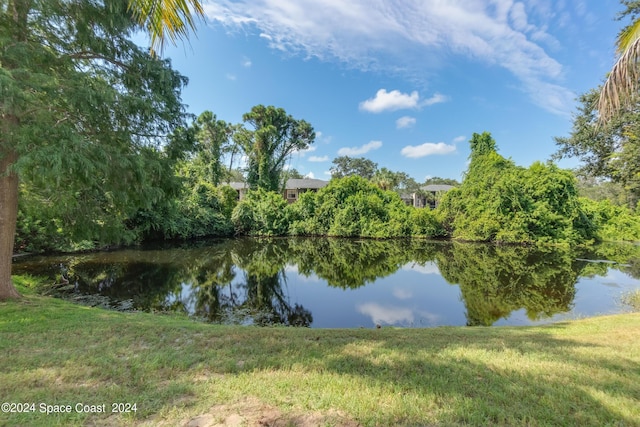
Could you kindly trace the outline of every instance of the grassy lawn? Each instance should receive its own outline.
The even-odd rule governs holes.
[[[330,330],[212,326],[174,317],[136,313],[120,313],[74,305],[64,301],[36,295],[22,286],[23,301],[0,303],[0,395],[2,402],[35,403],[34,413],[0,413],[0,425],[48,426],[57,425],[212,425],[530,425],[569,426],[640,425],[640,314],[609,316],[536,327],[502,327],[482,328],[444,327],[429,329],[350,329]],[[136,412],[112,413],[114,403],[135,403]],[[104,405],[105,413],[78,413],[76,406],[99,409]],[[71,404],[71,413],[45,413],[48,404],[51,411]]]

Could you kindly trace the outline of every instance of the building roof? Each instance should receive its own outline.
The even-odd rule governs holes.
[[[432,185],[427,185],[419,188],[422,190],[431,192],[446,191],[450,190],[455,187],[450,185],[440,184],[430,184]]]
[[[304,179],[289,179],[286,184],[285,189],[319,189],[324,187],[328,185],[328,181],[321,180],[317,179],[306,178]],[[249,185],[244,182],[230,182],[228,185],[235,189],[235,190],[248,189]]]
[[[247,189],[249,188],[247,183],[243,182],[231,182],[227,184],[232,188],[236,190]]]
[[[285,189],[319,189],[324,187],[328,185],[328,181],[321,180],[317,179],[306,178],[304,179],[289,179],[286,184]]]

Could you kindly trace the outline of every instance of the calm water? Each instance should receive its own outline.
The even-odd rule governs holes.
[[[640,247],[632,245],[601,245],[589,251],[543,250],[529,248],[414,240],[383,241],[332,239],[257,239],[243,238],[200,242],[196,245],[146,248],[69,256],[21,257],[14,262],[13,274],[49,275],[52,286],[43,292],[84,303],[123,310],[178,311],[208,322],[270,325],[277,324],[326,328],[383,326],[428,327],[443,325],[527,325],[625,311],[619,300],[622,293],[640,288]]]

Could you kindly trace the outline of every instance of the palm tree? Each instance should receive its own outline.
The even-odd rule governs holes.
[[[383,190],[393,190],[398,185],[399,181],[397,174],[384,167],[376,171],[371,179],[371,182],[376,185]]]
[[[169,40],[174,46],[178,40],[187,37],[189,29],[195,30],[195,22],[194,18],[200,18],[204,17],[204,10],[199,0],[129,0],[129,9],[140,24],[144,26],[151,37],[151,49],[153,53],[157,50],[163,51],[165,40]]]
[[[600,114],[600,120],[607,121],[611,119],[616,112],[621,108],[630,106],[632,102],[637,100],[638,91],[640,90],[640,17],[622,30],[617,39],[616,46],[619,57],[609,74],[607,79],[601,90],[597,108]]]

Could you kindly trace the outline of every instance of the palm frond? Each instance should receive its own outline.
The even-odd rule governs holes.
[[[601,90],[597,107],[599,114],[599,120],[603,122],[609,121],[617,111],[628,106],[637,99],[640,83],[640,18],[622,30],[618,37],[616,45],[617,51],[620,56],[610,72],[606,81]]]
[[[195,30],[195,26],[196,22],[194,18],[200,18],[204,17],[204,10],[199,0],[130,0],[129,5],[129,9],[142,26],[146,28],[151,37],[151,49],[154,53],[157,50],[162,51],[167,40],[176,45],[177,41],[187,37],[189,30]]]

